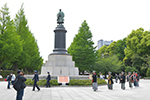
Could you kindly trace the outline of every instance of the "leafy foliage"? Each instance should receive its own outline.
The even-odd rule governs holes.
[[[95,65],[94,68],[95,71],[96,69],[96,72],[101,72],[106,75],[109,71],[113,72],[114,73],[122,71],[122,67],[121,69],[122,65],[122,62],[118,60],[119,59],[115,56],[111,56],[113,57],[109,57],[105,58],[105,57],[98,59],[98,60]]]
[[[148,68],[147,73],[146,72],[147,77],[150,77],[150,68]]]
[[[28,23],[25,16],[24,11],[23,4],[21,7],[14,20],[11,20],[9,13],[9,9],[7,6],[7,4],[6,3],[0,12],[0,70],[2,66],[3,68],[1,69],[10,69],[10,68],[15,70],[19,69],[31,71],[37,69],[35,70],[39,70],[43,63],[43,59],[40,56],[39,49],[37,45],[37,42],[34,37],[30,30],[29,31]],[[8,64],[9,66],[9,67],[7,66]]]
[[[82,24],[82,25],[79,30],[77,35],[75,37],[73,41],[68,49],[68,53],[73,56],[73,60],[75,61],[75,65],[78,67],[80,72],[89,71],[91,70],[90,65],[94,65],[96,59],[95,48],[97,47],[93,47],[94,43],[92,40],[92,34],[90,30],[89,31],[89,27],[86,22],[85,20]]]
[[[137,69],[139,73],[141,73],[141,69],[143,65],[145,65],[149,66],[149,60],[147,60],[149,57],[150,53],[149,48],[150,50],[150,32],[148,31],[144,31],[144,29],[142,28],[140,28],[136,30],[132,30],[131,35],[130,33],[126,39],[126,42],[127,48],[125,48],[125,56],[124,61],[129,63],[126,65],[130,65],[129,64],[136,68]]]
[[[125,68],[125,72],[129,73],[128,72],[134,73],[132,72],[137,71],[138,71],[135,67],[127,66]]]

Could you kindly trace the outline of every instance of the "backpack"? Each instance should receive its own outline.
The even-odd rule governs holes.
[[[132,75],[130,81],[132,84],[134,82],[133,77]]]
[[[12,76],[10,75],[8,75],[6,79],[6,81],[11,81]]]
[[[14,83],[13,88],[17,91],[21,89],[21,82],[20,82],[18,77],[17,77]]]

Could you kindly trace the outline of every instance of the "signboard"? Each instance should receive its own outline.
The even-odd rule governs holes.
[[[69,83],[69,77],[67,76],[58,76],[58,83]]]

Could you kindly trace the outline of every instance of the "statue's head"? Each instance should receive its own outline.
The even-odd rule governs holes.
[[[61,13],[61,8],[60,11]]]

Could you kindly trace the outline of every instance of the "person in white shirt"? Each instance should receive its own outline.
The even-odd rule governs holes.
[[[11,82],[13,86],[14,83],[16,78],[15,74],[12,73],[14,72],[10,73],[12,74]]]

